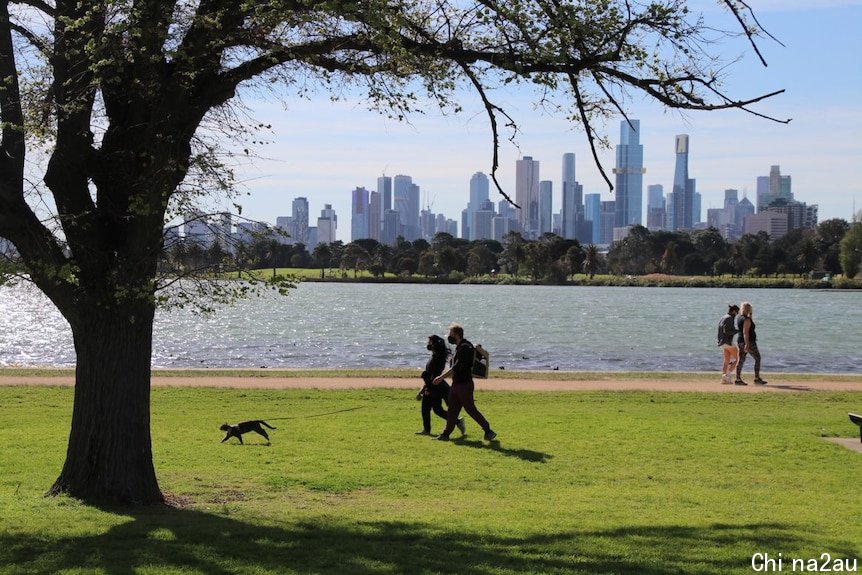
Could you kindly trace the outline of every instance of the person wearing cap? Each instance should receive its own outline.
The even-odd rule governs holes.
[[[460,412],[462,408],[477,422],[484,432],[484,440],[493,441],[497,435],[491,428],[489,423],[475,405],[474,398],[474,384],[472,376],[472,372],[475,355],[475,349],[471,342],[464,338],[464,329],[459,324],[452,324],[449,329],[447,341],[456,347],[450,368],[432,381],[435,386],[442,383],[444,379],[451,377],[452,383],[449,391],[447,424],[445,429],[436,439],[448,442],[450,434],[458,424]]]
[[[421,401],[421,412],[423,424],[422,430],[416,432],[417,435],[431,435],[431,415],[432,411],[442,419],[447,420],[447,411],[442,404],[448,399],[449,385],[444,381],[436,385],[432,383],[435,377],[441,374],[445,368],[450,351],[442,337],[435,335],[430,335],[426,347],[431,353],[431,357],[426,364],[425,369],[421,375],[424,384],[416,398]],[[456,423],[464,434],[464,423],[462,418]]]
[[[733,340],[734,336],[737,332],[735,318],[739,311],[739,306],[730,303],[727,313],[723,316],[719,322],[717,341],[718,345],[722,348],[723,356],[723,362],[721,370],[721,384],[731,384],[731,376],[734,366],[738,361],[738,350]]]

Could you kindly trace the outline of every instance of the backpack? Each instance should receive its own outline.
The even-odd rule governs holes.
[[[717,345],[720,346],[726,343],[731,343],[733,335],[738,332],[737,331],[734,324],[734,317],[728,314],[721,318],[718,325],[717,340]]]

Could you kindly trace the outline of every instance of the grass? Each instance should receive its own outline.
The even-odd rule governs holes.
[[[751,574],[754,553],[782,554],[788,573],[791,558],[862,557],[862,493],[857,484],[862,455],[820,439],[824,436],[850,436],[858,433],[845,414],[861,409],[862,393],[712,394],[647,392],[479,392],[476,401],[501,436],[498,444],[485,443],[470,420],[466,439],[443,444],[412,433],[419,427],[418,405],[407,390],[257,390],[182,388],[154,388],[152,409],[154,455],[162,489],[183,504],[178,508],[110,508],[89,506],[68,498],[43,498],[64,460],[73,390],[65,387],[0,387],[0,574],[314,573],[319,574],[457,573],[471,575],[527,573]],[[256,436],[244,444],[221,444],[220,422],[267,417],[276,428],[269,446]]]

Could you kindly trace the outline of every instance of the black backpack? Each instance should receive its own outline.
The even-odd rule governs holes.
[[[717,340],[717,345],[721,346],[725,343],[729,343],[732,341],[732,337],[737,331],[734,324],[734,317],[728,314],[721,318],[718,325]]]

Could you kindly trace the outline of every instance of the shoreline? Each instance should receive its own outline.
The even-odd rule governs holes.
[[[723,392],[746,393],[836,391],[862,392],[862,374],[834,374],[768,373],[768,386],[755,385],[750,381],[748,386],[720,385],[718,374],[705,373],[579,372],[556,372],[519,372],[475,380],[476,391],[656,391],[679,392]],[[418,371],[402,370],[370,370],[366,371],[322,370],[318,373],[313,370],[220,370],[191,369],[187,370],[153,370],[151,380],[152,388],[179,387],[200,387],[250,389],[361,389],[380,388],[417,390],[422,386]],[[0,368],[0,386],[74,386],[74,370]]]

